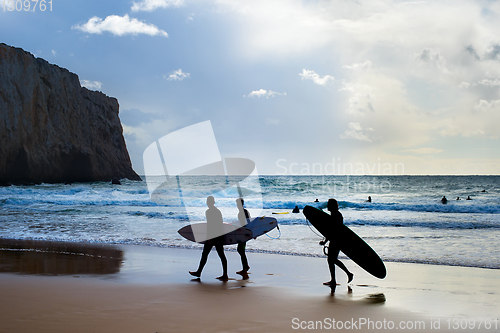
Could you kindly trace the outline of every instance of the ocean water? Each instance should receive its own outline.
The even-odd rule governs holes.
[[[0,238],[48,240],[79,242],[95,242],[111,244],[137,244],[164,247],[202,247],[181,237],[176,231],[189,223],[204,221],[205,201],[207,195],[215,195],[217,207],[222,211],[225,222],[237,222],[237,211],[235,200],[241,192],[252,217],[265,215],[276,217],[280,228],[247,243],[247,250],[252,251],[311,256],[322,256],[321,238],[301,213],[292,215],[291,211],[297,204],[300,208],[310,205],[325,209],[327,199],[332,197],[338,200],[345,224],[363,238],[385,261],[408,262],[478,267],[500,269],[500,176],[261,176],[241,185],[240,189],[233,186],[221,191],[213,191],[221,184],[217,180],[200,176],[183,177],[176,195],[178,200],[163,201],[150,198],[146,182],[123,181],[121,186],[104,182],[0,187]],[[450,201],[443,205],[440,200],[443,195]],[[364,202],[368,196],[372,197],[372,203]],[[236,246],[226,246],[232,251]],[[473,200],[465,200],[469,195]],[[184,209],[186,202],[190,208]]]

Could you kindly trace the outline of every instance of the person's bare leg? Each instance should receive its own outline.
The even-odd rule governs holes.
[[[200,277],[203,269],[207,261],[208,257],[209,254],[213,246],[214,245],[211,245],[205,244],[203,249],[202,254],[199,265],[198,270],[193,272],[194,271],[189,271],[190,274],[196,277]]]
[[[239,242],[238,244],[237,251],[240,255],[242,263],[242,270],[235,273],[242,275],[246,273],[247,273],[250,268],[248,264],[248,262],[245,251],[246,243],[244,242]]]
[[[219,244],[215,246],[218,254],[221,260],[222,265],[223,269],[223,275],[219,277],[217,277],[217,279],[225,281],[228,280],[227,267],[227,260],[225,256],[223,246],[222,244]]]
[[[329,253],[328,256],[327,260],[330,272],[331,278],[331,280],[327,282],[325,282],[322,284],[330,286],[332,289],[332,294],[335,290],[336,286],[335,266],[335,261]]]
[[[350,272],[344,264],[337,258],[335,261],[335,264],[341,268],[347,275],[348,277],[348,282],[346,283],[350,283],[353,279],[353,276],[354,274]]]

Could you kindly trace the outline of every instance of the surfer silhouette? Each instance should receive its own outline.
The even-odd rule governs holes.
[[[206,263],[211,249],[215,246],[217,252],[221,260],[223,270],[223,274],[216,278],[222,281],[228,281],[227,266],[227,260],[224,253],[223,244],[223,219],[222,214],[219,209],[215,207],[215,200],[213,196],[208,196],[206,201],[208,208],[205,213],[207,222],[207,240],[205,241],[198,269],[197,271],[189,271],[190,274],[199,278]]]
[[[238,242],[237,251],[240,255],[243,269],[235,273],[242,275],[244,279],[248,279],[248,275],[247,273],[250,268],[248,262],[245,251],[246,247],[246,242]],[[239,210],[238,217],[239,222],[242,227],[246,225],[247,221],[250,217],[249,213],[244,207],[244,202],[243,198],[239,198],[235,200]]]
[[[441,200],[442,203],[445,204],[446,204],[448,200],[447,199],[444,195]]]
[[[338,258],[339,253],[340,249],[337,244],[332,244],[331,241],[328,247],[327,260],[329,267],[331,278],[332,279],[329,281],[322,284],[329,286],[334,294],[336,286],[335,265],[339,266],[347,275],[349,284],[353,279],[353,275],[347,268]],[[334,199],[329,199],[327,205],[327,210],[330,211],[332,219],[331,218],[331,223],[338,224],[343,224],[343,218],[342,214],[338,211],[338,202]],[[325,245],[329,240],[326,238],[318,244]]]
[[[292,212],[293,213],[299,213],[300,211],[298,206],[296,205]]]
[[[371,203],[372,201],[372,200],[371,196],[368,196],[368,199],[365,201]]]

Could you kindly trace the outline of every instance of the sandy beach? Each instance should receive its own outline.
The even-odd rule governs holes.
[[[334,295],[321,283],[328,280],[328,269],[324,258],[249,253],[250,271],[249,280],[244,280],[235,273],[241,266],[238,253],[226,250],[231,280],[222,283],[214,278],[221,273],[221,264],[214,250],[211,255],[200,280],[193,280],[187,271],[196,269],[200,255],[200,250],[138,246],[105,246],[64,243],[4,242],[0,255],[0,332],[287,332],[300,330],[407,331],[498,331],[500,308],[500,270],[399,263],[386,263],[388,273],[384,281],[372,277],[349,260],[343,261],[355,275],[353,283],[349,287],[342,272],[337,273],[339,285]]]

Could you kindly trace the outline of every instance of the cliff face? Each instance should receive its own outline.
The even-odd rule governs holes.
[[[133,180],[140,180],[139,176],[133,171],[122,133],[123,131],[118,115],[119,109],[118,101],[99,92],[91,91],[81,86],[77,75],[17,48],[0,43],[0,183],[19,183],[97,181],[108,181],[114,178],[127,178]]]

